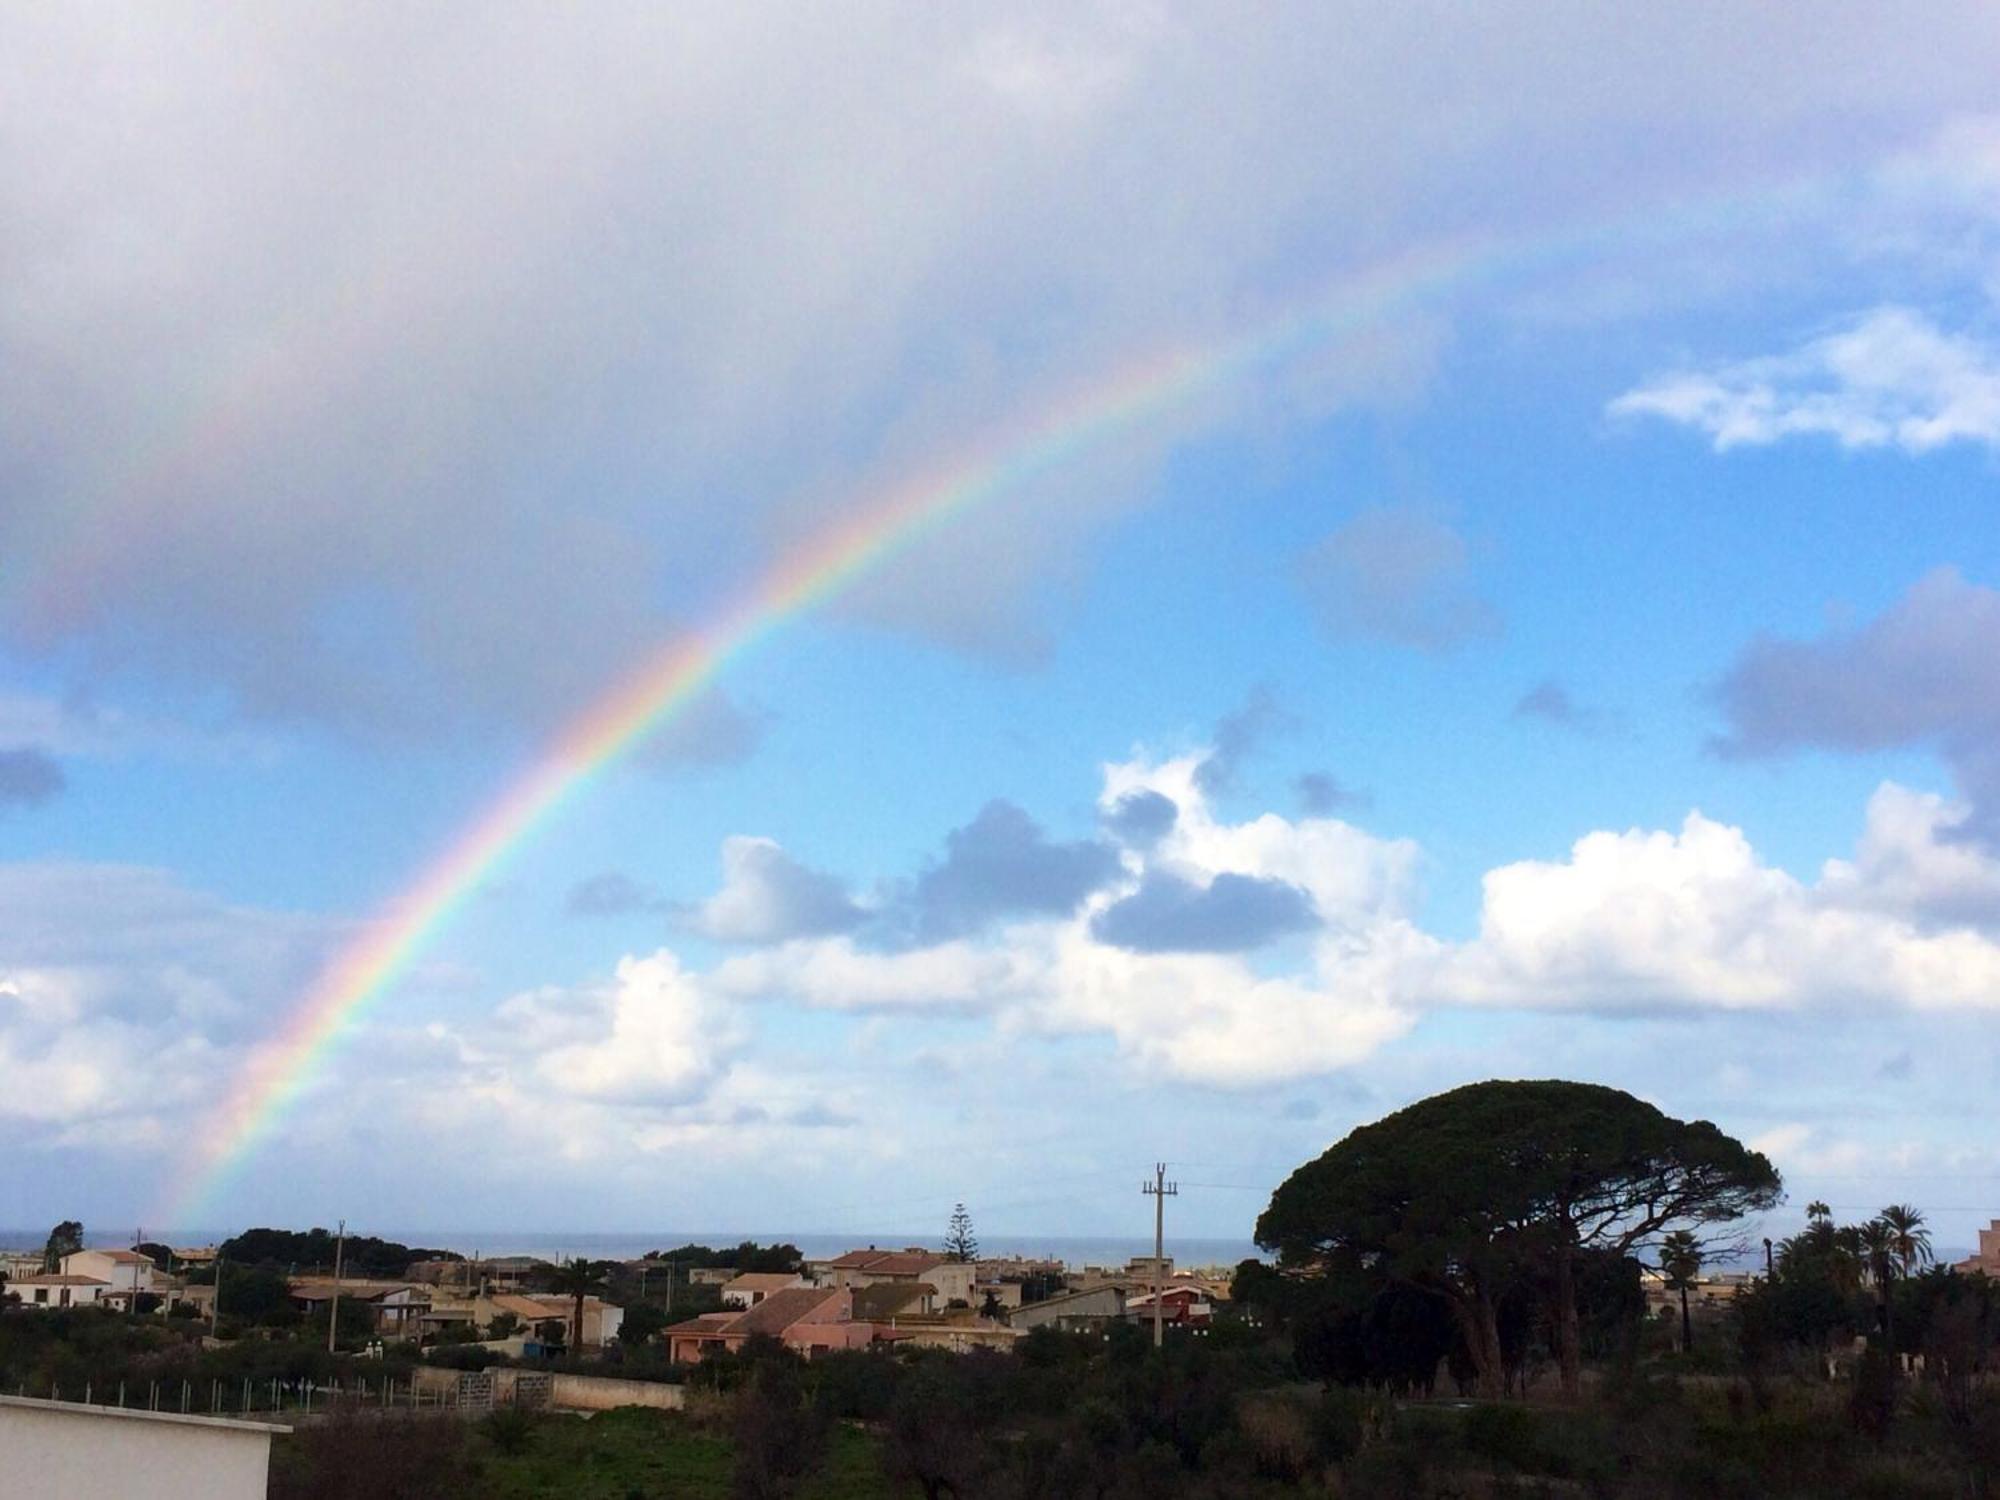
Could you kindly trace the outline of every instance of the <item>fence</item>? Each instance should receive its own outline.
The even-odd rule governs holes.
[[[304,1380],[195,1380],[135,1382],[100,1388],[88,1383],[65,1392],[59,1384],[48,1389],[47,1400],[84,1405],[198,1415],[250,1417],[281,1414],[310,1414],[339,1406],[387,1409],[446,1408],[461,1405],[457,1388],[438,1389],[421,1379],[402,1381],[386,1377],[324,1382]],[[20,1385],[14,1394],[40,1397],[45,1393]]]

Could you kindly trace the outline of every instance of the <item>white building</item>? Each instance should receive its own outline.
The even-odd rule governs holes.
[[[62,1257],[59,1270],[65,1275],[87,1277],[107,1283],[109,1290],[105,1295],[128,1303],[138,1295],[164,1291],[167,1283],[149,1257],[136,1251],[115,1249],[86,1249]]]
[[[57,1273],[17,1278],[6,1283],[4,1291],[18,1297],[24,1308],[53,1309],[93,1305],[115,1291],[110,1283],[94,1277]]]
[[[267,1493],[271,1437],[290,1428],[229,1419],[132,1410],[0,1395],[0,1481],[9,1500],[95,1500],[99,1497],[144,1497],[148,1500],[263,1500]]]

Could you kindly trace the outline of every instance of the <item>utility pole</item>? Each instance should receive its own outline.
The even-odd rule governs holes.
[[[339,1298],[344,1249],[344,1218],[338,1224],[336,1250],[327,1347],[330,1355],[335,1352]]]
[[[1163,1294],[1164,1290],[1164,1203],[1166,1198],[1178,1194],[1178,1183],[1168,1183],[1165,1178],[1165,1163],[1156,1163],[1155,1178],[1151,1183],[1142,1182],[1142,1192],[1155,1199],[1155,1254],[1153,1264],[1153,1282],[1154,1296],[1153,1319],[1154,1346],[1159,1349],[1163,1344],[1164,1316]]]

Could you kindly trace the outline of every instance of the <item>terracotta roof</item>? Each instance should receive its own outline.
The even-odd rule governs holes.
[[[808,1318],[826,1305],[843,1297],[843,1292],[832,1288],[798,1287],[775,1292],[736,1319],[729,1327],[730,1334],[753,1335],[776,1335]]]
[[[872,1250],[848,1252],[829,1263],[833,1269],[860,1270],[869,1274],[896,1277],[921,1275],[933,1268],[947,1263],[946,1258],[937,1254],[914,1248],[902,1251],[888,1251]]]
[[[732,1312],[702,1314],[683,1322],[671,1325],[662,1330],[662,1336],[702,1334],[718,1334],[736,1320],[740,1313]]]
[[[774,1291],[796,1287],[800,1278],[794,1273],[760,1273],[750,1272],[740,1274],[724,1284],[723,1290]]]

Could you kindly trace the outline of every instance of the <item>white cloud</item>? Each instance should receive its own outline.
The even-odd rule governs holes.
[[[1958,442],[2000,447],[2000,348],[1967,334],[1947,332],[1916,310],[1889,305],[1870,312],[1843,331],[1812,340],[1793,353],[1660,377],[1613,400],[1607,409],[1615,417],[1650,416],[1693,427],[1709,436],[1718,452],[1740,446],[1765,446],[1793,436],[1824,436],[1849,449],[1897,448],[1918,455]]]
[[[2000,1006],[2000,945],[1969,927],[1922,927],[1881,900],[1857,901],[1856,867],[1839,867],[1817,888],[1760,861],[1742,831],[1691,813],[1679,831],[1596,832],[1576,841],[1566,862],[1525,861],[1487,874],[1478,937],[1454,952],[1435,977],[1438,997],[1510,1007],[1792,1009],[1828,1004],[1882,1004],[1923,1008]]]
[[[621,1103],[672,1104],[696,1097],[711,1084],[747,1037],[739,1016],[709,994],[700,978],[685,971],[674,954],[663,949],[650,956],[622,958],[611,984],[582,992],[540,991],[511,1003],[504,1014],[525,1024],[514,1040],[548,1043],[566,1032],[575,1035],[536,1056],[535,1071],[552,1086],[572,1096]]]

